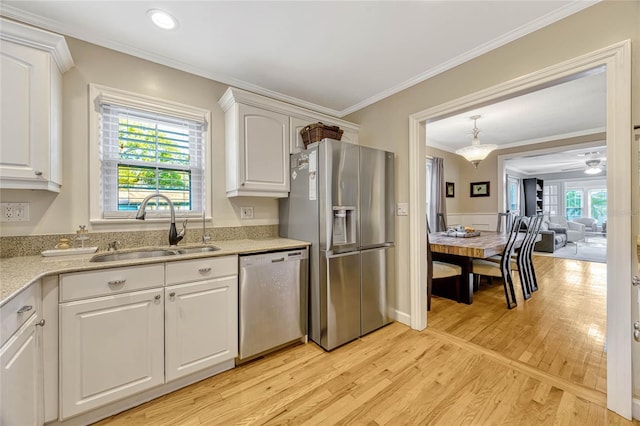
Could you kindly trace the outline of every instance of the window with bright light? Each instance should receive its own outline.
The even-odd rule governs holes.
[[[547,217],[552,216],[558,216],[559,210],[559,199],[558,195],[560,191],[559,190],[559,184],[545,184],[543,188],[543,212],[547,213]]]
[[[520,213],[520,179],[516,177],[508,176],[507,189],[507,200],[508,210],[511,212],[516,212]]]
[[[134,215],[144,198],[149,195],[161,193],[171,199],[177,213],[188,215],[202,212],[205,202],[206,185],[205,168],[205,143],[207,132],[208,112],[172,103],[131,94],[125,97],[121,91],[114,95],[109,89],[92,87],[100,92],[96,99],[95,124],[98,128],[97,136],[100,195],[100,219],[129,218]],[[168,216],[169,206],[165,199],[152,198],[147,205],[148,216]],[[92,219],[97,215],[92,210]]]
[[[576,218],[584,217],[583,212],[583,189],[573,189],[565,191],[565,216],[568,221],[570,221]]]
[[[607,220],[607,192],[606,188],[603,189],[597,189],[589,190],[588,195],[589,199],[590,211],[590,217],[595,218],[600,226]]]

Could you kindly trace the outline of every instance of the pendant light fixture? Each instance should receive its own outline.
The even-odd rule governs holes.
[[[497,148],[497,145],[491,144],[481,144],[478,135],[480,131],[477,127],[476,122],[482,116],[478,115],[470,117],[474,122],[472,145],[456,150],[456,154],[463,156],[466,160],[470,162],[477,168],[479,163],[487,157],[489,153]]]

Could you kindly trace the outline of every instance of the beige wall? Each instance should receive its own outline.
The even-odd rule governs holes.
[[[211,135],[212,181],[211,199],[213,207],[207,210],[212,214],[214,226],[229,226],[275,224],[278,220],[277,200],[247,197],[228,199],[225,193],[224,115],[217,102],[226,89],[227,85],[67,37],[67,41],[76,66],[63,75],[63,184],[59,195],[42,191],[2,190],[0,196],[3,202],[30,202],[30,222],[1,224],[0,230],[2,236],[62,233],[71,233],[83,224],[89,225],[89,231],[132,230],[166,228],[163,224],[154,225],[149,222],[110,226],[89,224],[88,143],[88,83],[94,83],[203,108],[212,111]],[[239,220],[239,206],[254,206],[255,220]],[[199,228],[201,224],[193,220],[189,227]]]
[[[385,99],[369,107],[349,115],[346,119],[361,125],[359,140],[362,145],[377,146],[389,140],[395,141],[393,148],[396,154],[396,193],[398,202],[407,202],[409,198],[409,181],[408,148],[409,132],[408,119],[410,115],[465,96],[561,62],[566,61],[630,38],[632,45],[632,123],[640,124],[640,24],[640,2],[604,1],[554,24],[542,29]],[[397,254],[397,290],[398,310],[407,314],[410,312],[409,263],[409,217],[398,217],[396,238]],[[629,154],[633,161],[634,179],[632,186],[633,234],[637,236],[640,226],[639,208],[640,194],[638,187],[638,148],[637,144]],[[497,153],[494,153],[473,172],[478,181],[488,180],[493,181],[497,178]],[[640,351],[634,346],[634,381],[636,394],[640,394]],[[474,204],[478,211],[495,211],[497,204],[490,198],[486,199],[487,205]],[[459,173],[463,180],[468,176],[467,169]],[[466,208],[465,204],[456,207]]]

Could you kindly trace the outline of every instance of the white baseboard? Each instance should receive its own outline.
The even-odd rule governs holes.
[[[410,314],[405,313],[397,310],[395,310],[395,317],[396,321],[397,321],[404,324],[408,326],[411,326],[411,318]]]
[[[632,415],[633,419],[638,420],[640,420],[640,399],[636,398],[633,398]]]

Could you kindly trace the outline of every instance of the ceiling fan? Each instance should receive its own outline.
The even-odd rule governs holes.
[[[605,168],[606,164],[603,160],[599,159],[592,159],[584,161],[586,168],[582,165],[572,167],[560,170],[563,172],[578,171],[584,171],[585,174],[591,175],[595,175],[601,173]]]

